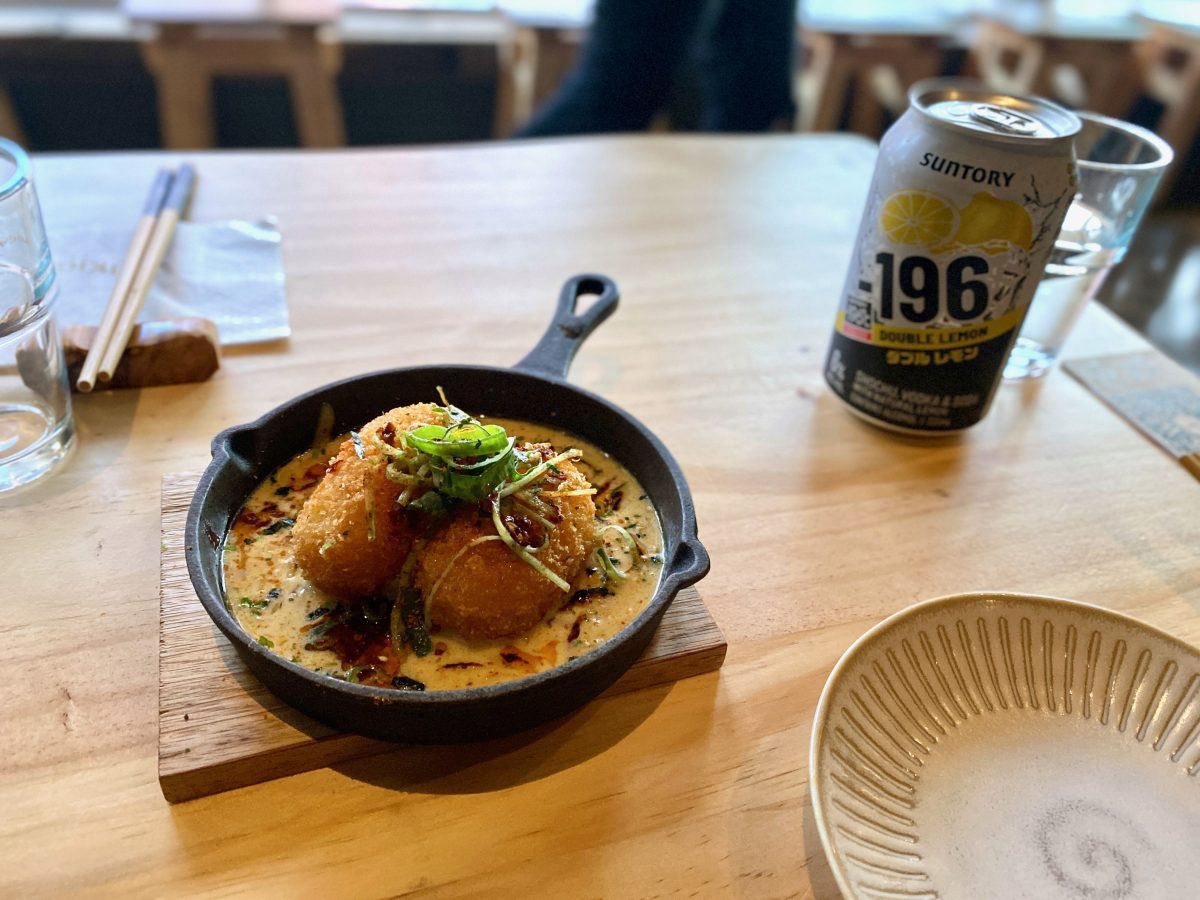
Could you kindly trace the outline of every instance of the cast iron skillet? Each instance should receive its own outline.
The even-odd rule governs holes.
[[[382,739],[413,743],[454,742],[487,738],[520,730],[561,716],[606,689],[641,655],[666,609],[680,589],[701,579],[709,569],[708,555],[697,537],[693,504],[682,471],[663,444],[636,419],[600,397],[565,382],[566,372],[579,345],[618,305],[616,284],[601,275],[578,275],[564,285],[553,321],[535,348],[513,369],[448,365],[399,368],[347,379],[302,395],[248,424],[223,431],[212,441],[212,459],[195,492],[186,521],[186,557],[191,580],[204,607],[254,674],[281,699],[332,727]],[[474,413],[538,422],[571,432],[608,451],[639,479],[659,512],[664,532],[664,562],[660,585],[645,611],[618,635],[591,652],[545,672],[507,684],[450,691],[410,692],[353,684],[313,672],[267,651],[243,630],[224,603],[221,542],[248,495],[272,471],[310,446],[323,404],[331,405],[335,418],[334,434],[345,433],[392,407],[435,399],[440,384],[450,399]],[[583,294],[599,296],[590,308],[576,316],[576,302]]]

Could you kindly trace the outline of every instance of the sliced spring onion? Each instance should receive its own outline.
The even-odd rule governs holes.
[[[328,402],[323,402],[319,410],[317,423],[311,445],[311,458],[319,459],[326,455],[324,449],[332,438],[335,421],[335,415],[332,407]]]
[[[616,568],[604,547],[598,547],[594,554],[606,576],[610,578],[614,578],[618,580],[623,580],[628,576]]]
[[[398,654],[402,652],[406,638],[404,595],[404,591],[410,590],[417,561],[427,542],[425,539],[419,539],[413,544],[396,580],[397,590],[390,613],[389,620],[390,639],[393,650]],[[427,620],[424,624],[429,625]]]
[[[473,420],[469,420],[446,427],[424,425],[405,433],[405,440],[408,445],[421,452],[438,457],[464,457],[489,456],[504,449],[509,439],[503,428],[497,425],[483,425]]]
[[[461,548],[452,556],[426,596],[424,606],[426,622],[430,620],[431,612],[434,599],[442,583],[453,566],[466,552],[474,547],[487,542],[502,540],[499,535],[488,535],[473,539]]]
[[[475,447],[477,453],[472,455],[482,455],[487,452],[494,452],[503,446],[503,440],[508,438],[504,427],[493,424],[484,424],[473,418],[453,424],[445,429],[444,441],[456,444],[471,444],[482,441],[484,446]]]
[[[351,430],[350,434],[355,450],[356,454],[359,459],[365,459],[365,449],[361,437],[357,431]]]
[[[504,525],[500,517],[500,509],[499,496],[492,503],[492,518],[498,534],[511,551],[535,570],[561,590],[565,592],[570,592],[570,585],[564,580],[538,560],[515,540]]]
[[[425,616],[425,610],[420,591],[415,588],[406,588],[401,591],[403,619],[408,641],[416,655],[420,658],[427,655],[434,649],[428,629],[428,622]]]
[[[402,471],[393,464],[390,461],[384,473],[390,482],[405,485],[413,485],[417,480],[414,476],[407,472]]]
[[[377,434],[371,435],[372,444],[385,455],[394,459],[406,459],[410,457],[407,447],[395,447],[388,444]]]
[[[501,498],[516,492],[541,477],[552,467],[563,461],[577,459],[582,456],[582,452],[576,449],[570,449],[538,465],[517,480],[503,486],[498,493]]]
[[[515,461],[513,453],[513,439],[506,438],[507,444],[502,451],[469,466],[456,465],[446,460],[433,468],[433,481],[437,489],[448,496],[456,499],[477,502],[482,500],[511,478],[515,471]]]
[[[470,420],[474,422],[475,418],[452,404],[447,404],[444,406],[434,406],[433,409],[447,418],[453,424],[464,422]]]
[[[428,540],[421,538],[415,541],[404,563],[398,576],[399,582],[401,586],[406,587],[411,586],[416,566],[420,554],[423,550]]]
[[[540,513],[547,516],[556,515],[557,511],[555,506],[542,500],[540,496],[540,488],[536,485],[512,495],[514,499],[526,504]]]
[[[419,590],[411,587],[402,587],[398,590],[389,619],[392,647],[398,653],[402,651],[404,643],[410,644],[416,656],[426,656],[432,649],[432,643],[424,617],[424,608]]]
[[[549,497],[562,498],[566,497],[591,495],[597,493],[596,488],[588,488],[586,489],[576,489],[562,490],[546,492],[542,492],[540,496],[545,497]]]
[[[329,537],[322,543],[318,549],[318,553],[322,558],[326,555],[327,551],[333,547],[335,543],[335,538]]]
[[[390,612],[389,621],[389,631],[390,641],[393,651],[399,654],[403,652],[404,642],[406,632],[404,627],[403,608],[399,597],[397,597]]]
[[[462,474],[476,474],[511,455],[515,444],[515,438],[507,438],[498,451],[482,459],[475,457],[467,457],[475,461],[465,463],[453,458],[445,460],[444,465]]]
[[[614,532],[626,546],[632,561],[629,569],[623,571],[617,568],[615,563],[605,547],[597,548],[596,555],[607,577],[614,577],[620,580],[625,579],[640,560],[640,552],[636,540],[627,529],[622,526],[606,522],[597,532],[602,539],[607,532]]]
[[[619,525],[608,523],[600,528],[598,533],[601,536],[610,531],[615,532],[623,541],[634,556],[640,556],[640,550],[636,541],[630,532],[625,528]]]
[[[543,516],[534,505],[530,503],[526,494],[518,494],[512,498],[515,505],[519,507],[524,513],[532,518],[548,531],[555,529],[556,525]]]
[[[373,486],[370,482],[369,473],[364,473],[363,486],[365,506],[367,521],[367,535],[369,543],[376,541],[376,530],[375,499]]]

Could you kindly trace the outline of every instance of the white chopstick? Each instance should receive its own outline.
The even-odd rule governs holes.
[[[185,164],[181,166],[172,181],[163,207],[155,222],[146,251],[140,262],[110,342],[106,348],[97,372],[98,381],[103,382],[110,380],[119,363],[134,328],[139,313],[173,238],[177,224],[189,203],[195,180],[193,167]]]
[[[173,177],[171,169],[161,168],[155,177],[118,273],[117,279],[77,380],[77,388],[82,392],[91,391],[95,384],[99,367],[120,317],[120,313],[148,244],[156,221],[165,202]]]
[[[192,188],[196,181],[196,174],[191,166],[180,166],[167,194],[167,199],[150,235],[150,241],[124,304],[112,338],[104,352],[96,377],[104,382],[111,378],[121,360],[143,305],[174,236],[176,226],[192,198]]]

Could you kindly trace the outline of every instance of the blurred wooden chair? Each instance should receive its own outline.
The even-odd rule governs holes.
[[[832,70],[835,43],[831,35],[804,30],[799,32],[797,46],[799,63],[796,67],[793,88],[798,108],[796,131],[815,131],[819,106]],[[835,124],[841,113],[840,107],[835,118],[827,113],[822,118],[823,123],[833,118]]]
[[[1141,95],[1161,105],[1163,112],[1153,129],[1173,147],[1180,158],[1188,153],[1200,136],[1200,34],[1155,20],[1142,19],[1132,31],[1143,31],[1137,39],[1068,37],[1052,34],[1027,35],[999,21],[982,22],[969,46],[968,72],[1000,90],[1043,95],[1075,107],[1119,118],[1128,118]],[[1166,197],[1179,169],[1179,160],[1167,174],[1157,196]]]
[[[1041,78],[1045,55],[1045,47],[1041,41],[1029,37],[1002,23],[988,20],[978,24],[968,50],[967,74],[983,81],[995,90],[1010,93],[1030,93]]]
[[[493,136],[498,139],[508,138],[532,116],[538,100],[538,84],[543,62],[543,38],[540,30],[530,27],[512,27],[509,40],[497,44],[497,87],[493,123]]]
[[[511,5],[501,1],[498,5],[502,15],[513,31],[510,39],[498,48],[499,77],[495,137],[508,137],[528,121],[539,105],[556,91],[576,63],[586,39],[590,20],[589,3],[573,0],[557,4],[529,7],[519,4]]]
[[[457,49],[487,47],[494,51],[494,58],[472,52],[459,55],[457,72],[471,80],[494,79],[496,85],[491,134],[497,139],[507,137],[528,118],[535,104],[545,55],[545,46],[539,24],[528,26],[508,14],[502,1],[486,4],[464,3],[457,6],[441,0],[337,0],[338,30],[341,41],[348,46],[358,44],[412,47],[438,45]]]
[[[11,99],[7,86],[0,84],[0,137],[5,137],[23,146],[26,144],[26,139],[21,123]]]
[[[1119,36],[1104,37],[1058,35],[1051,30],[1044,33],[1025,33],[995,19],[978,23],[968,48],[967,75],[979,78],[996,90],[1012,93],[1031,93],[1057,101],[1073,108],[1085,108],[1107,115],[1121,117],[1127,115],[1137,96],[1138,80],[1132,41]]]
[[[1172,181],[1184,158],[1200,136],[1200,35],[1154,21],[1148,21],[1146,37],[1135,46],[1134,51],[1140,70],[1141,91],[1150,99],[1162,105],[1163,111],[1154,130],[1175,149],[1177,156],[1173,169],[1165,178]],[[1169,193],[1169,188],[1161,188],[1160,197]]]
[[[831,131],[837,129],[843,117],[847,117],[849,130],[878,139],[887,126],[888,120],[898,117],[907,106],[907,90],[915,81],[939,75],[942,63],[941,37],[937,35],[827,32],[804,28],[801,34],[801,59],[796,88],[800,109],[797,127],[803,131]]]
[[[157,37],[142,45],[144,62],[156,81],[164,146],[170,149],[208,148],[216,145],[216,124],[213,107],[212,86],[214,77],[233,75],[277,76],[287,80],[300,144],[305,147],[340,147],[346,144],[344,120],[336,80],[341,67],[341,46],[318,40],[318,24],[237,25],[158,22]]]

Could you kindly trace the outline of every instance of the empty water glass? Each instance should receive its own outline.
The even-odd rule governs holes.
[[[1087,112],[1079,112],[1083,126],[1075,141],[1078,170],[1078,191],[1065,220],[1004,371],[1006,380],[1042,376],[1053,366],[1074,323],[1113,267],[1121,261],[1173,155],[1170,146],[1155,134],[1129,123]]]
[[[75,439],[65,359],[52,312],[58,292],[55,272],[31,175],[28,157],[19,146],[0,138],[0,492],[27,484],[47,473],[65,459]]]

